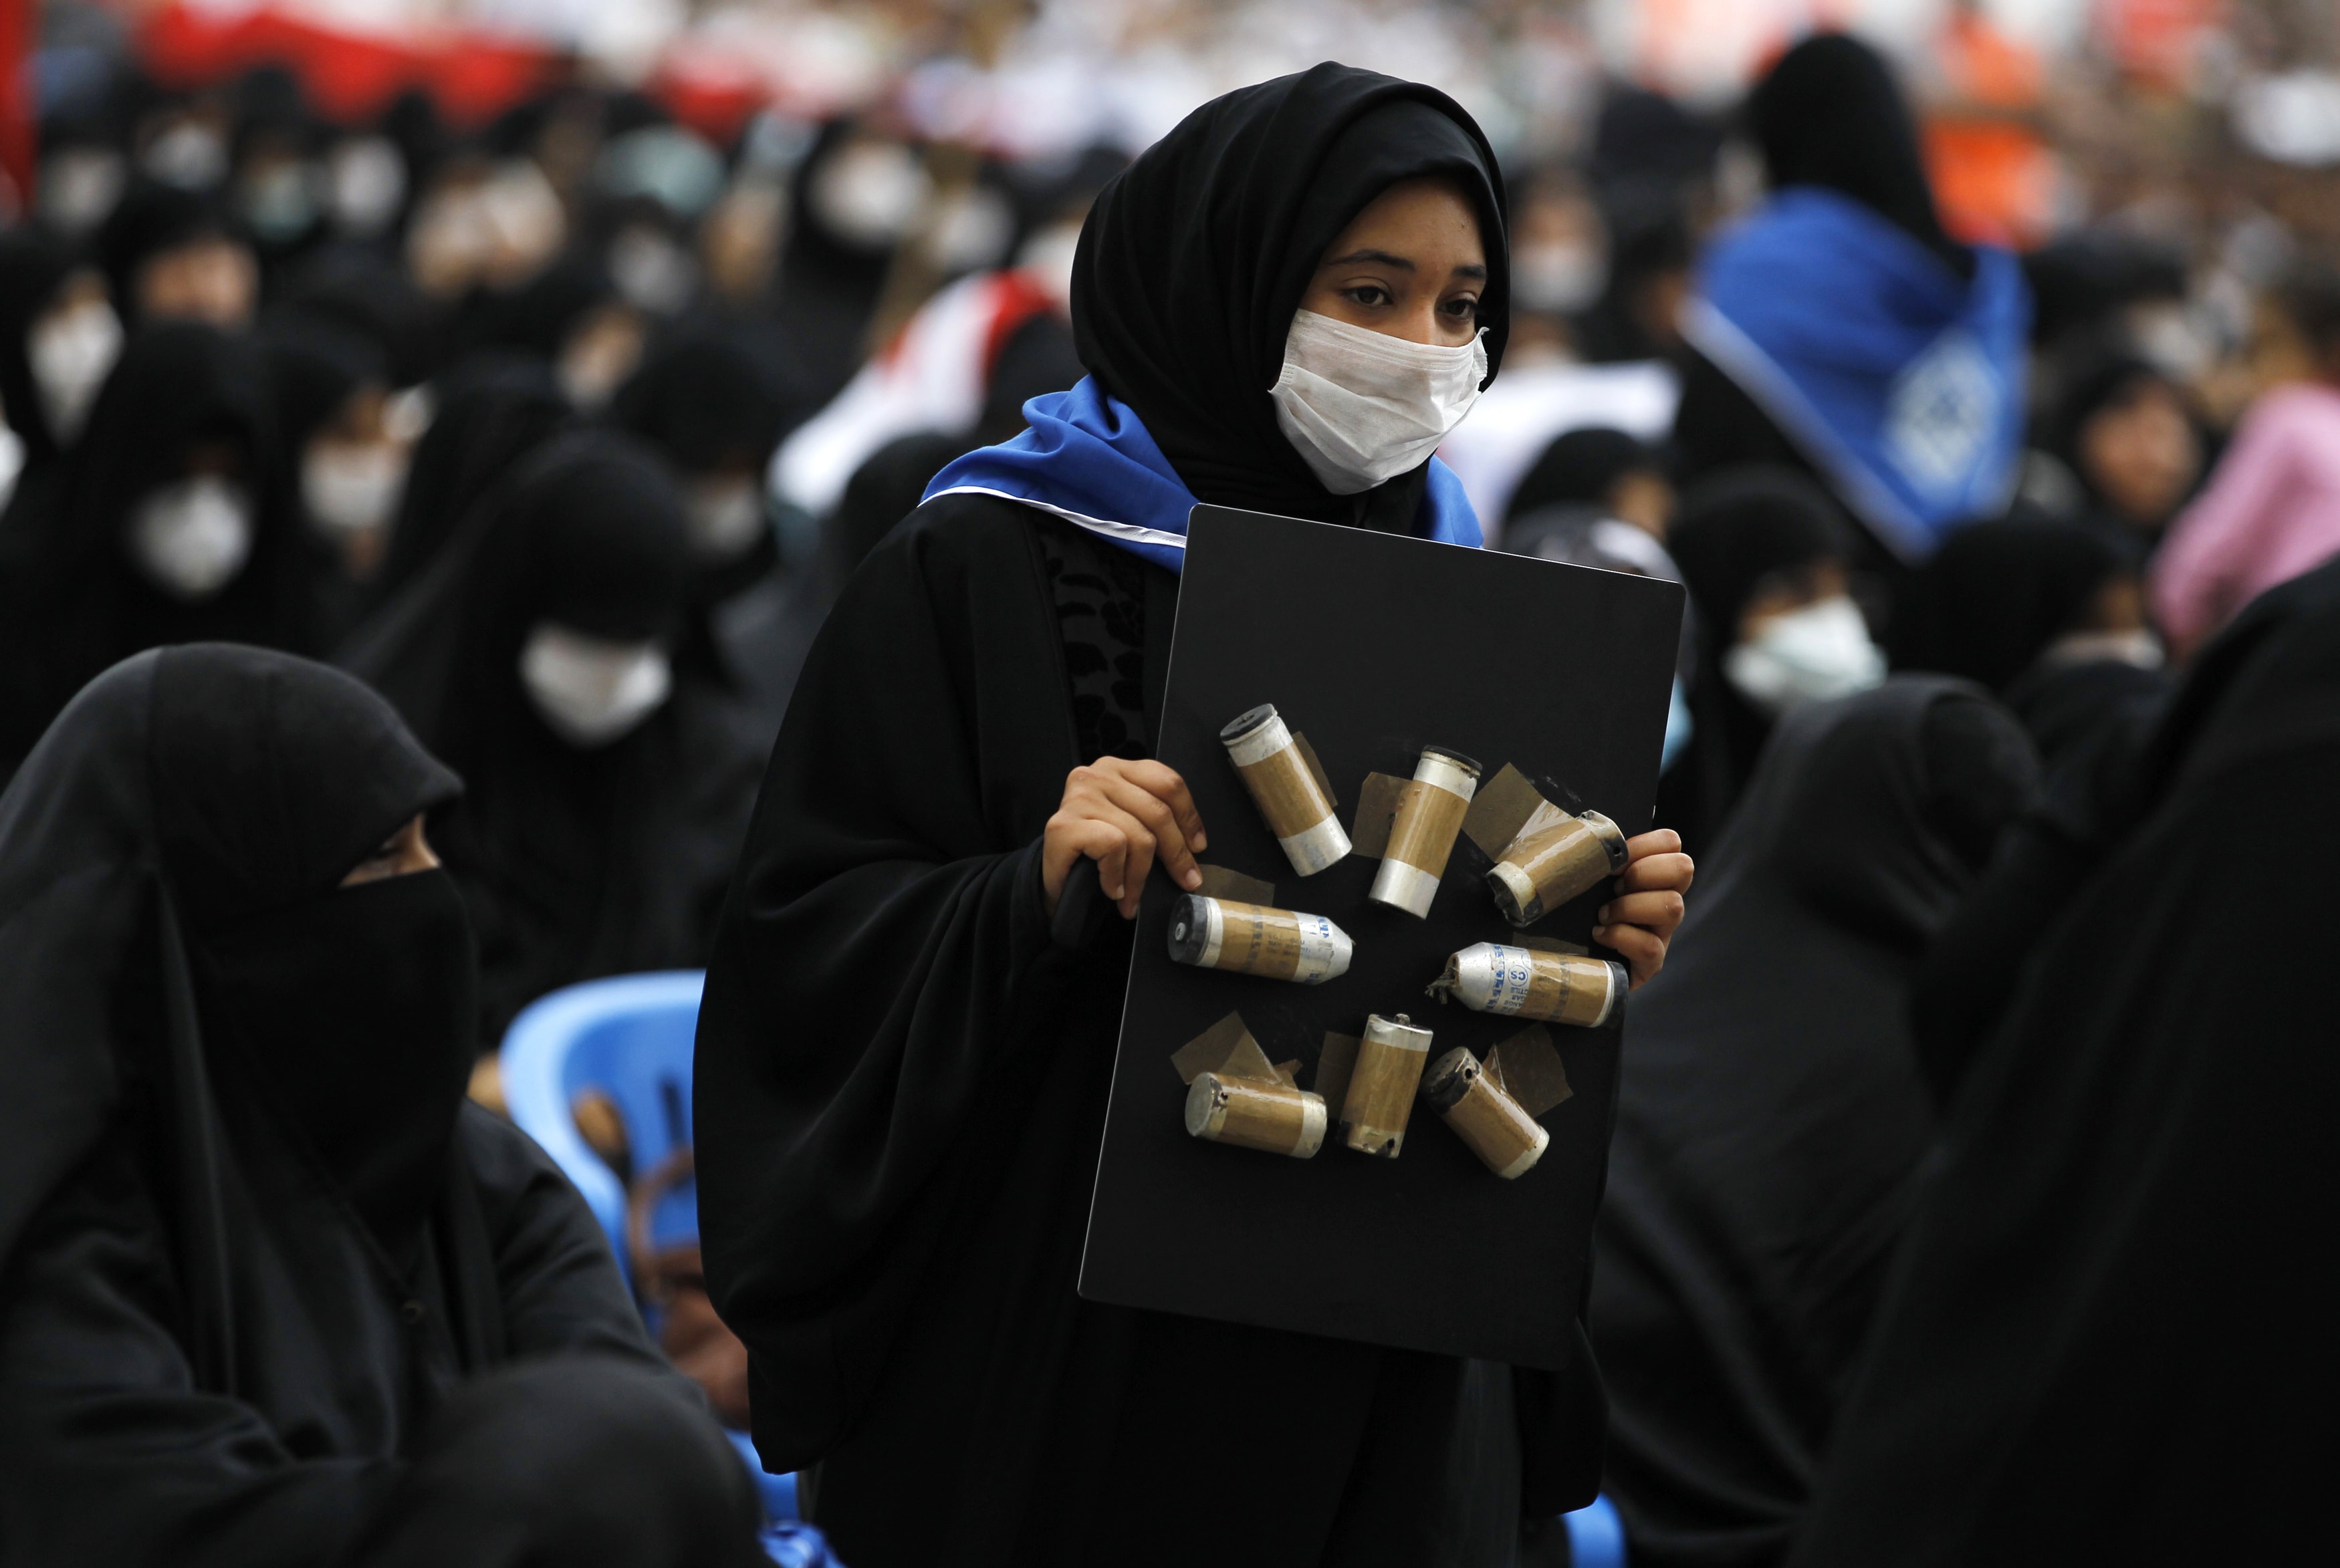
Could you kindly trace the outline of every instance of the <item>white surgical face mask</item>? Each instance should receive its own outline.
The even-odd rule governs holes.
[[[1326,489],[1338,496],[1360,493],[1421,465],[1470,410],[1488,371],[1482,338],[1454,348],[1413,343],[1304,310],[1296,312],[1287,338],[1283,370],[1272,391],[1280,428]]]
[[[385,232],[395,219],[407,193],[408,173],[403,153],[387,137],[376,134],[344,139],[332,150],[328,170],[328,202],[334,222],[344,233],[369,238]]]
[[[13,429],[0,423],[0,511],[4,511],[12,499],[25,460],[25,449],[23,439]]]
[[[1723,657],[1724,676],[1752,705],[1775,717],[1805,702],[1843,696],[1878,685],[1887,673],[1884,656],[1870,639],[1859,609],[1849,598],[1839,595],[1820,600],[1769,620],[1751,640],[1733,646]]]
[[[122,350],[124,335],[120,321],[111,305],[101,300],[90,300],[66,310],[48,311],[35,321],[27,336],[28,360],[50,432],[61,446],[76,440],[95,399]]]
[[[320,441],[312,443],[302,458],[302,488],[304,504],[311,519],[330,537],[364,534],[386,526],[398,501],[405,477],[406,455],[398,446],[377,442]]]
[[[620,643],[587,635],[549,621],[534,627],[521,651],[518,672],[540,715],[555,733],[576,746],[588,750],[611,744],[633,730],[665,701],[670,691],[671,675],[668,656],[657,642]]]
[[[252,504],[243,486],[213,475],[197,475],[161,487],[138,502],[130,523],[129,546],[134,562],[155,586],[174,597],[193,603],[212,597],[234,578],[248,560],[253,543]]]
[[[923,163],[908,147],[891,141],[859,141],[840,151],[813,174],[807,202],[824,226],[846,243],[868,251],[892,246],[907,235],[932,196],[932,182]]]
[[[760,488],[753,477],[739,476],[692,481],[686,498],[689,532],[693,553],[702,560],[729,560],[747,552],[765,530],[765,516]]]
[[[1567,314],[1586,309],[1597,301],[1607,283],[1607,259],[1601,246],[1581,241],[1550,242],[1514,248],[1512,257],[1512,281],[1514,297],[1526,310]]]
[[[2043,663],[2057,666],[2111,662],[2127,664],[2142,669],[2159,669],[2166,663],[2166,652],[2158,637],[2148,628],[2137,627],[2123,631],[2085,631],[2067,634],[2052,641],[2041,656]]]

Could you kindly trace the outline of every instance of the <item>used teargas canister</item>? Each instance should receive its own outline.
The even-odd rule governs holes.
[[[1371,1014],[1356,1054],[1340,1117],[1345,1146],[1360,1152],[1393,1159],[1399,1155],[1433,1031],[1413,1025],[1403,1012],[1393,1019]]]
[[[1623,964],[1598,959],[1482,942],[1451,955],[1443,974],[1428,988],[1433,995],[1460,1001],[1475,1011],[1591,1028],[1606,1023],[1621,1004],[1631,983]]]
[[[1599,813],[1586,812],[1573,815],[1561,814],[1557,819],[1522,832],[1505,850],[1487,877],[1500,911],[1513,926],[1525,926],[1623,870],[1629,857],[1624,835],[1612,820]]]
[[[1296,872],[1304,877],[1324,870],[1349,854],[1352,841],[1334,818],[1333,804],[1303,757],[1274,705],[1261,705],[1238,716],[1221,730],[1220,737],[1246,787]]]
[[[1368,897],[1421,918],[1428,912],[1476,786],[1480,767],[1473,760],[1440,747],[1425,747],[1421,753],[1413,780],[1401,798],[1377,875]]]
[[[1323,916],[1188,893],[1174,907],[1168,929],[1168,956],[1179,963],[1312,984],[1345,974],[1353,955],[1353,941],[1337,925]]]
[[[1322,1146],[1328,1117],[1322,1097],[1285,1085],[1205,1072],[1197,1075],[1190,1087],[1185,1109],[1185,1128],[1192,1137],[1301,1159],[1312,1158]]]
[[[1503,1089],[1485,1075],[1480,1060],[1464,1047],[1445,1052],[1430,1069],[1423,1083],[1422,1095],[1492,1172],[1512,1180],[1533,1166],[1548,1146],[1551,1135]]]

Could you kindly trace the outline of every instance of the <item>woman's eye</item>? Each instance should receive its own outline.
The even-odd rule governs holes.
[[[1391,297],[1385,290],[1377,285],[1362,285],[1344,291],[1348,297],[1359,305],[1368,308],[1379,308],[1391,302]]]
[[[1474,320],[1479,303],[1474,298],[1462,297],[1446,301],[1443,308],[1446,314],[1458,320]]]

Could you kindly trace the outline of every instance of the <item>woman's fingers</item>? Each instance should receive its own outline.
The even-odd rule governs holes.
[[[1125,762],[1116,759],[1101,759],[1100,767],[1106,762],[1118,762],[1121,776],[1165,804],[1174,816],[1182,843],[1196,854],[1207,849],[1207,838],[1199,813],[1181,775],[1165,764],[1151,760]]]
[[[1689,855],[1678,853],[1663,853],[1630,863],[1625,871],[1616,880],[1617,888],[1622,892],[1669,892],[1678,894],[1686,893],[1691,884],[1695,871],[1694,862]]]
[[[1638,989],[1662,968],[1666,949],[1665,941],[1651,932],[1634,924],[1597,925],[1591,933],[1595,941],[1615,952],[1628,965],[1632,989]]]
[[[1596,912],[1596,922],[1601,926],[1632,926],[1651,932],[1662,940],[1670,938],[1683,918],[1685,903],[1679,893],[1671,891],[1631,893],[1614,897]]]
[[[1182,825],[1172,804],[1126,777],[1106,777],[1101,790],[1105,799],[1142,823],[1152,839],[1152,852],[1176,883],[1191,892],[1200,887],[1202,880]]]

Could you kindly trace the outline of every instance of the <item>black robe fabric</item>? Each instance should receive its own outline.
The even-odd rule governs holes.
[[[2340,568],[2329,566],[2262,597],[2202,655],[2149,743],[2106,794],[2057,895],[2025,913],[2033,934],[2013,1003],[1958,1088],[1794,1563],[1798,1564],[2284,1562],[2328,1536],[2325,1429],[2340,1387],[2329,1354],[2333,1235],[2340,1231],[2327,1110],[2340,1091],[2340,1060],[2330,1049],[2328,890],[2340,871],[2330,807],[2340,784]],[[2230,942],[2217,933],[2242,911],[2248,928]]]
[[[760,755],[727,689],[677,656],[669,698],[631,732],[600,747],[580,748],[548,726],[523,685],[517,665],[528,636],[541,620],[610,640],[682,639],[691,611],[681,498],[653,456],[628,438],[607,431],[565,436],[530,456],[480,507],[462,537],[353,638],[341,662],[392,699],[419,736],[467,780],[466,800],[450,814],[437,842],[463,890],[481,946],[481,1045],[491,1046],[521,1007],[555,988],[602,975],[702,965],[752,803]]]
[[[199,324],[172,321],[135,332],[95,402],[82,437],[67,459],[61,499],[23,545],[16,593],[20,624],[0,630],[0,646],[20,661],[21,696],[0,719],[0,762],[25,752],[84,684],[132,652],[172,643],[223,639],[305,653],[312,647],[297,527],[278,453],[265,370],[250,341]],[[253,550],[235,577],[205,599],[184,602],[154,587],[129,556],[125,537],[135,506],[152,491],[183,476],[186,449],[197,443],[233,448],[254,510]]]
[[[383,563],[372,586],[377,603],[386,603],[426,571],[471,518],[473,508],[526,455],[569,424],[572,415],[550,370],[540,360],[519,355],[491,353],[462,360],[430,386],[436,409],[430,427],[416,445]]]
[[[1588,1321],[1611,1403],[1605,1488],[1624,1516],[1634,1562],[1654,1567],[1777,1563],[1810,1491],[1933,1132],[1933,1107],[1907,1023],[1909,985],[1926,947],[2039,782],[2037,755],[2014,719],[1974,685],[1933,676],[1900,676],[1870,692],[1798,710],[1781,721],[1738,816],[1703,873],[1665,971],[1633,1000]]]
[[[312,1050],[375,1094],[355,1119],[439,1119],[434,1138],[369,1139],[394,1159],[434,1160],[441,1175],[398,1236],[367,1200],[373,1178],[319,1145],[318,1102],[263,1070],[217,985],[223,940],[258,919],[340,900],[427,895],[431,872],[336,892],[339,879],[403,820],[451,799],[456,782],[412,742],[386,705],[342,675],[283,655],[204,644],[137,656],[94,682],[43,741],[0,804],[0,1563],[302,1568],[373,1560],[369,1537],[426,1514],[445,1518],[501,1493],[513,1526],[441,1552],[438,1562],[518,1567],[532,1543],[563,1538],[534,1497],[549,1478],[575,1492],[633,1473],[657,1474],[659,1495],[706,1514],[695,1559],[648,1551],[562,1559],[632,1565],[739,1561],[752,1508],[723,1441],[649,1344],[595,1220],[548,1158],[518,1130],[462,1102],[460,1076],[403,1094],[394,1052],[366,1059],[345,1040],[312,1038]],[[511,1362],[550,1358],[577,1389],[577,1439],[540,1457],[461,1454],[469,1494],[430,1482],[464,1437],[440,1432],[451,1407],[521,1419],[509,1385],[473,1383]]]
[[[703,1240],[719,1308],[750,1346],[757,1441],[769,1468],[819,1463],[816,1515],[848,1563],[1508,1563],[1520,1515],[1589,1499],[1597,1462],[1600,1395],[1588,1367],[1567,1378],[1087,1304],[1074,1290],[1128,957],[1122,922],[1070,892],[1053,923],[1042,911],[1038,844],[1071,767],[1103,752],[1143,755],[1165,669],[1175,579],[1145,565],[1137,588],[1113,586],[1135,562],[1028,509],[986,497],[931,502],[870,555],[817,641],[774,757],[709,976],[695,1081]],[[1204,1391],[1237,1376],[1274,1386],[1272,1415],[1234,1417]],[[1268,1487],[1221,1488],[1229,1470],[1276,1475]]]

